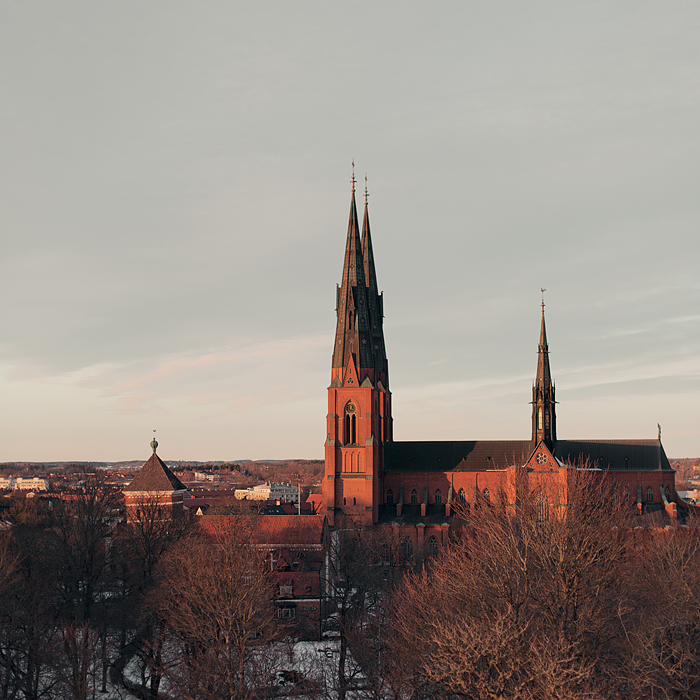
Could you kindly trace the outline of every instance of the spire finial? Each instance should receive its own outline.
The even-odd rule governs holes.
[[[353,157],[352,164],[352,178],[351,180],[352,190],[351,190],[354,195],[355,192],[355,186],[356,182],[355,173],[355,166],[354,159]]]
[[[156,450],[158,446],[158,442],[156,440],[155,435],[156,431],[154,428],[153,432],[154,434],[152,442],[151,441],[150,445],[152,448],[154,455],[156,452]]]
[[[367,173],[365,173],[365,180],[364,199],[364,203],[366,207],[368,203],[368,197],[369,197],[368,193],[367,180]]]
[[[661,427],[660,423],[657,423],[658,431],[658,440],[660,443],[661,439]]]
[[[547,290],[545,288],[541,288],[542,302],[541,301],[542,313],[544,314],[545,305],[544,298],[544,294]]]

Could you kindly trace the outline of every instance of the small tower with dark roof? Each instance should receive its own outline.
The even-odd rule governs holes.
[[[383,331],[383,298],[378,292],[370,232],[366,191],[363,232],[361,240],[355,197],[355,180],[353,171],[350,211],[341,284],[336,291],[337,326],[332,359],[331,382],[328,391],[327,437],[325,447],[325,475],[323,487],[324,509],[331,525],[344,515],[368,524],[377,522],[382,490],[383,462],[383,443],[392,439],[391,400]]]
[[[154,437],[150,445],[153,451],[152,455],[143,465],[141,469],[130,483],[122,489],[125,499],[128,522],[134,520],[139,508],[147,507],[156,507],[165,509],[171,512],[178,510],[183,511],[183,499],[186,488],[182,483],[159,457],[156,452],[158,444]]]
[[[532,413],[532,440],[535,445],[541,441],[545,442],[551,451],[556,438],[556,414],[555,387],[551,378],[545,322],[545,305],[543,299],[542,304],[541,331],[538,349],[538,359],[536,379],[533,386]]]

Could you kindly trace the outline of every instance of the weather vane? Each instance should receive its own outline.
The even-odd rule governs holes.
[[[541,288],[542,300],[541,307],[542,305],[542,307],[543,312],[545,307],[544,298],[544,294],[547,290],[545,288]]]
[[[355,188],[356,180],[354,171],[355,167],[354,159],[353,157],[352,164],[352,177],[351,181],[352,185],[352,190],[353,194],[355,192]]]
[[[364,204],[367,205],[368,201],[368,196],[367,177],[367,173],[365,173],[365,180],[364,199]]]

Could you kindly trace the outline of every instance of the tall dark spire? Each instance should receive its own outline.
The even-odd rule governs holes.
[[[551,378],[545,322],[545,305],[543,299],[540,338],[538,348],[538,359],[536,379],[533,386],[532,439],[536,444],[541,440],[545,441],[551,449],[553,443],[556,439],[556,431],[555,388]]]
[[[374,366],[371,349],[369,326],[369,315],[364,265],[355,198],[355,180],[353,172],[351,202],[341,286],[337,290],[337,300],[336,305],[337,321],[336,334],[332,364],[333,369],[346,367],[352,354],[357,368],[370,368]]]
[[[362,234],[362,251],[368,303],[372,354],[377,378],[381,378],[386,389],[388,387],[388,367],[383,332],[383,293],[379,294],[376,275],[370,229],[368,206],[368,193],[365,175],[364,212]]]

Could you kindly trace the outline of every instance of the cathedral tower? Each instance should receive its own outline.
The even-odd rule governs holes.
[[[555,388],[551,378],[545,323],[544,302],[542,300],[542,313],[540,338],[538,348],[538,361],[536,379],[533,386],[532,439],[534,446],[543,440],[551,451],[556,440],[556,431]]]
[[[343,516],[365,524],[377,523],[382,490],[383,442],[391,440],[392,424],[387,362],[383,333],[383,297],[378,291],[369,223],[367,188],[365,192],[363,230],[361,239],[355,197],[355,180],[353,175],[350,212],[341,285],[336,290],[337,326],[332,360],[331,381],[328,391],[327,435],[325,447],[325,475],[323,487],[324,508],[331,525],[342,525]]]

